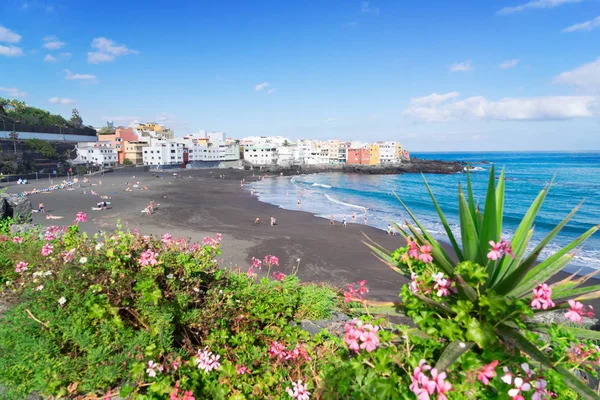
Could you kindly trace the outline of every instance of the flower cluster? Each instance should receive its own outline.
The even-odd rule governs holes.
[[[583,321],[583,317],[586,316],[592,318],[594,315],[593,306],[588,306],[590,311],[584,312],[584,305],[581,303],[572,299],[568,301],[570,306],[570,310],[565,313],[565,318],[573,322],[580,323]]]
[[[203,240],[202,245],[205,246],[209,246],[213,248],[214,249],[220,244],[221,240],[221,235],[219,232],[214,238],[212,237],[204,237]]]
[[[349,284],[347,289],[344,293],[344,302],[346,303],[356,301],[360,302],[364,301],[364,295],[369,292],[368,288],[365,285],[367,281],[362,279],[361,281],[354,283]]]
[[[44,234],[44,238],[46,241],[50,241],[55,239],[56,235],[61,231],[61,228],[57,226],[51,226],[47,228]]]
[[[264,257],[264,262],[267,266],[271,267],[272,266],[279,266],[279,258],[275,256],[272,255],[268,255]]]
[[[430,395],[434,395],[437,391],[437,400],[447,400],[448,398],[446,394],[452,389],[452,384],[446,381],[446,372],[440,372],[435,368],[433,368],[426,363],[426,360],[421,360],[418,367],[413,372],[412,381],[409,387],[412,392],[417,396],[419,400],[430,400]],[[425,372],[429,372],[429,377]]]
[[[285,279],[286,275],[286,274],[283,273],[278,271],[274,271],[276,272],[273,272],[273,279],[280,281],[283,281]]]
[[[63,252],[61,255],[65,263],[71,262],[74,260],[76,249],[71,249],[71,250]]]
[[[146,266],[155,265],[159,262],[155,259],[158,255],[159,254],[151,250],[147,250],[143,252],[142,252],[140,256],[139,263],[142,266]]]
[[[172,235],[168,234],[170,233],[166,233],[162,236],[161,240],[163,244],[169,245],[172,241],[173,240]]]
[[[503,239],[497,243],[491,240],[489,242],[491,249],[487,254],[487,258],[494,261],[501,259],[503,255],[509,255],[514,258],[516,258],[512,250],[511,243]]]
[[[180,399],[179,394],[181,391],[180,387],[180,383],[179,379],[176,383],[174,391],[170,394],[169,400],[195,400],[195,398],[193,394],[193,391],[189,390],[184,392],[182,397]]]
[[[540,400],[554,397],[552,393],[546,389],[547,383],[543,376],[536,377],[534,372],[526,362],[520,365],[525,375],[523,376],[518,376],[512,373],[508,367],[503,367],[504,374],[501,378],[502,381],[508,385],[514,386],[508,391],[508,395],[514,400],[524,400],[523,392],[528,392],[533,388],[534,392],[530,399],[535,400]]]
[[[500,361],[496,360],[495,360],[491,363],[486,365],[479,371],[477,375],[477,379],[481,381],[485,386],[489,385],[491,379],[492,379],[496,376],[496,372],[495,369]]]
[[[308,400],[310,397],[310,393],[307,389],[307,385],[303,384],[302,380],[297,381],[299,382],[292,382],[292,388],[286,388],[286,392],[290,395],[291,398],[298,400]]]
[[[236,370],[238,375],[251,374],[251,370],[249,369],[244,365],[236,365]]]
[[[28,263],[21,261],[20,262],[16,264],[15,272],[20,273],[24,272],[28,270]]]
[[[24,239],[24,238],[18,236],[14,236],[12,240],[13,243],[17,243],[19,244],[23,243]]]
[[[261,269],[262,265],[262,262],[258,259],[254,257],[251,260],[251,266],[252,268],[256,268]]]
[[[297,344],[291,351],[287,351],[286,346],[281,343],[274,341],[271,345],[268,350],[268,354],[270,359],[276,359],[279,361],[286,361],[290,360],[295,361],[311,361],[312,359],[305,348],[301,344]]]
[[[365,324],[360,320],[356,318],[345,324],[345,334],[344,339],[346,344],[348,344],[350,350],[357,352],[359,352],[361,348],[369,352],[374,351],[380,343],[380,341],[377,335],[379,328],[378,326],[374,326],[370,324]]]
[[[409,249],[407,253],[409,258],[421,261],[426,264],[432,263],[433,259],[431,253],[432,247],[428,245],[423,245],[419,247],[416,241],[412,240],[413,239],[407,236],[407,242]],[[405,259],[404,261],[406,262],[409,260]]]
[[[531,302],[531,307],[538,309],[543,309],[545,310],[549,308],[553,308],[555,305],[551,298],[552,294],[552,288],[548,286],[548,285],[544,283],[537,286],[533,291],[534,296]]]
[[[41,252],[42,255],[46,257],[53,253],[53,248],[55,247],[51,244],[50,244],[47,243],[43,245]]]
[[[158,370],[158,372],[162,372],[164,368],[162,365],[156,363],[152,360],[151,359],[148,363],[148,368],[146,369],[146,373],[152,378],[156,377]]]
[[[434,289],[438,297],[444,297],[449,296],[452,290],[455,294],[457,291],[453,286],[453,282],[450,278],[445,278],[443,273],[440,272],[433,275],[432,277],[434,281]]]
[[[198,350],[197,356],[194,361],[195,364],[197,364],[198,368],[208,373],[219,368],[220,364],[219,360],[221,356],[213,354],[206,346],[203,350]]]
[[[87,214],[84,213],[80,211],[76,214],[76,218],[74,222],[78,223],[81,222],[86,222],[87,220]]]

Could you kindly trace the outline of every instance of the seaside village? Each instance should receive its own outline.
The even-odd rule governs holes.
[[[394,165],[410,159],[410,155],[399,142],[391,141],[368,143],[353,141],[330,140],[326,141],[304,139],[293,141],[281,136],[256,136],[239,139],[228,138],[224,132],[216,132],[203,130],[177,137],[171,129],[153,122],[141,123],[135,121],[125,127],[121,126],[116,127],[109,121],[105,127],[97,129],[97,140],[76,143],[77,156],[73,163],[108,167],[118,165],[142,165],[156,169],[230,167],[241,167],[242,165],[287,167],[300,165],[305,166],[350,165]]]

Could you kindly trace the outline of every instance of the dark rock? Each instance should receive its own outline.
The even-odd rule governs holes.
[[[23,223],[30,222],[32,221],[32,205],[30,200],[26,197],[21,197],[14,195],[2,195],[0,198],[0,219],[9,217],[14,218]]]
[[[348,316],[342,313],[333,313],[329,319],[325,320],[323,319],[314,321],[310,320],[301,320],[297,323],[301,328],[309,333],[311,337],[326,329],[330,334],[341,337],[344,335],[344,327],[349,318]]]
[[[15,234],[18,233],[26,233],[31,231],[35,231],[37,229],[35,225],[30,223],[26,223],[24,224],[15,224],[10,227],[11,231],[11,233]]]

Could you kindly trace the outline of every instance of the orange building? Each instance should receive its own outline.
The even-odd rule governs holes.
[[[125,149],[126,142],[135,142],[139,141],[138,135],[134,134],[133,129],[131,128],[117,127],[114,134],[108,134],[99,135],[99,140],[106,141],[111,141],[113,147],[116,151],[118,156],[118,164],[122,165],[126,156],[126,147]]]
[[[370,148],[360,148],[356,149],[347,149],[347,156],[346,163],[350,165],[369,165],[370,163],[371,155]]]

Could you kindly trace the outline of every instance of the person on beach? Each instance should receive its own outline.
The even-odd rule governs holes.
[[[392,236],[396,236],[397,234],[397,232],[395,226],[392,226],[391,229],[391,234]]]
[[[297,207],[300,208],[301,206],[301,199],[299,198],[297,202]]]
[[[334,216],[332,215],[330,215],[330,225],[332,225],[333,227],[334,223]]]
[[[275,225],[275,219],[272,215],[270,218],[270,225],[273,226]]]
[[[45,207],[43,203],[39,203],[38,209],[40,213],[45,213]]]
[[[356,223],[356,213],[353,213],[352,216],[352,222],[355,223]]]
[[[392,234],[392,228],[390,224],[388,224],[387,227],[387,234],[390,235]]]
[[[364,224],[366,225],[368,221],[368,218],[366,214],[365,213],[364,220]]]
[[[260,218],[261,217],[258,217],[256,218],[254,223],[257,225],[261,223]]]
[[[243,187],[243,180],[241,180],[240,183],[240,187]]]
[[[343,227],[346,227],[347,225],[347,221],[345,215],[343,218]]]

